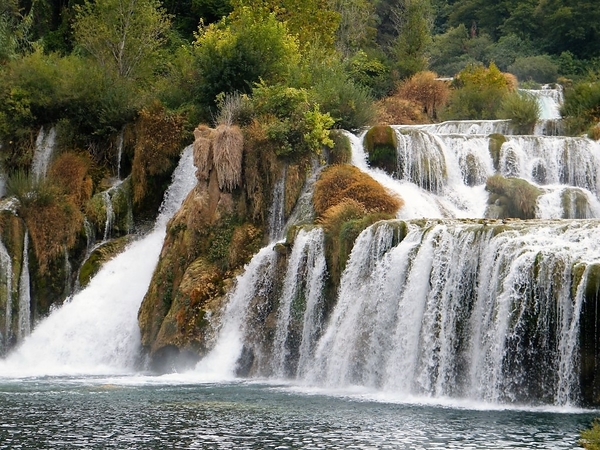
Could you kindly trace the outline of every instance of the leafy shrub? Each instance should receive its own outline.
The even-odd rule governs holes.
[[[73,56],[61,57],[55,54],[45,55],[39,50],[7,65],[0,81],[0,137],[7,141],[13,141],[13,148],[6,148],[10,151],[18,151],[18,146],[29,137],[31,130],[49,123],[56,123],[61,120],[66,124],[65,128],[71,129],[73,138],[79,140],[81,145],[87,144],[91,136],[97,138],[106,137],[121,129],[126,122],[132,119],[136,110],[140,104],[136,86],[132,83],[111,77],[92,61]]]
[[[333,143],[329,136],[329,130],[335,122],[328,113],[322,113],[318,104],[310,101],[308,90],[278,85],[269,86],[261,82],[252,91],[251,103],[253,112],[256,119],[253,126],[261,126],[264,130],[264,134],[277,156],[300,156],[309,153],[319,154],[324,146],[331,148]]]
[[[597,418],[593,423],[591,427],[581,432],[581,438],[579,442],[585,449],[590,450],[600,450],[600,423]]]
[[[579,134],[585,131],[587,128],[596,124],[600,121],[600,81],[592,79],[588,79],[577,83],[573,87],[565,89],[564,96],[564,102],[561,108],[561,114],[566,120],[568,131],[572,134]]]
[[[244,6],[228,17],[229,21],[224,19],[201,30],[195,43],[195,66],[200,78],[195,94],[200,104],[211,107],[215,105],[217,95],[221,93],[250,93],[253,84],[262,80],[268,83],[275,83],[284,81],[290,73],[290,67],[297,63],[299,58],[298,44],[288,33],[285,25],[277,20],[274,14],[268,14],[261,8],[252,8]]]
[[[447,109],[443,111],[441,115],[443,119],[496,119],[503,99],[510,91],[512,87],[509,79],[491,62],[488,68],[481,65],[470,65],[459,73],[455,81],[456,90],[451,95]]]
[[[502,101],[500,110],[497,116],[502,119],[510,119],[512,123],[516,126],[517,132],[521,134],[532,134],[534,127],[541,114],[541,109],[537,100],[534,96],[528,93],[518,92],[516,91],[506,95]]]
[[[549,56],[541,55],[536,56],[520,57],[508,67],[508,71],[516,75],[519,79],[524,81],[531,80],[541,83],[550,83],[556,81],[558,74],[558,66]]]
[[[333,66],[329,67],[314,83],[312,90],[316,100],[321,106],[325,112],[329,113],[335,121],[335,127],[350,130],[356,130],[372,123],[375,115],[370,89],[353,81],[341,66]]]
[[[352,149],[351,144],[349,138],[345,135],[339,130],[333,130],[330,135],[334,143],[334,145],[329,152],[328,163],[332,165],[337,164],[348,164],[351,162],[352,154]]]

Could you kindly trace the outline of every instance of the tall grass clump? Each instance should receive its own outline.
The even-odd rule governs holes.
[[[579,440],[579,444],[588,450],[600,450],[600,422],[597,418],[592,424],[590,428],[586,429],[581,432],[581,439]]]
[[[503,98],[498,114],[498,118],[503,119],[510,119],[516,129],[515,131],[520,134],[532,134],[536,123],[540,117],[541,109],[536,98],[532,94],[514,91]]]

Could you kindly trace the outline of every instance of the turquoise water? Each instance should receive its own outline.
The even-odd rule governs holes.
[[[476,405],[401,403],[387,400],[381,395],[365,393],[339,393],[335,395],[284,385],[238,382],[212,384],[172,383],[166,379],[146,377],[95,378],[46,378],[0,381],[0,448],[25,449],[112,448],[127,449],[150,448],[189,449],[502,449],[524,448],[533,449],[575,449],[580,429],[588,427],[595,414],[591,411],[549,411],[526,409],[505,410]]]

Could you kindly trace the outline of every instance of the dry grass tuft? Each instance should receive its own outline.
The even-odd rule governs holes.
[[[211,135],[214,130],[205,125],[201,124],[194,131],[195,140],[194,143],[194,165],[197,167],[196,176],[199,180],[208,180],[210,170],[212,169],[213,159],[211,141]]]
[[[219,125],[212,134],[213,163],[217,173],[217,177],[220,189],[230,191],[241,185],[243,147],[244,141],[242,133],[238,126]]]
[[[349,165],[338,165],[325,168],[316,184],[313,199],[316,215],[320,217],[330,208],[346,200],[353,200],[361,204],[366,213],[379,212],[394,214],[403,205],[403,201],[387,192],[380,184],[368,175],[357,168]]]

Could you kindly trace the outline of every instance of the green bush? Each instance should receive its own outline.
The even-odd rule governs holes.
[[[517,58],[514,63],[508,67],[508,71],[516,75],[519,80],[527,81],[532,80],[541,83],[550,83],[556,81],[558,74],[558,66],[549,56],[543,55],[536,55],[538,56],[521,57]]]
[[[581,438],[579,442],[585,449],[592,450],[600,450],[600,423],[597,418],[592,424],[591,428],[581,431]]]
[[[11,141],[19,141],[29,136],[32,130],[49,123],[56,123],[60,120],[67,121],[75,136],[79,135],[82,141],[88,141],[90,136],[107,136],[121,129],[124,124],[133,117],[139,103],[137,88],[133,83],[111,77],[93,62],[73,55],[62,57],[56,54],[45,55],[39,50],[18,60],[13,61],[6,66],[3,75],[0,79],[0,139]]]
[[[507,78],[492,62],[488,68],[481,65],[470,65],[458,74],[454,83],[455,89],[449,100],[448,107],[439,114],[443,120],[453,119],[457,120],[470,119],[497,119],[502,101],[510,92],[511,87]]]
[[[533,95],[526,93],[515,91],[503,98],[498,116],[501,119],[510,119],[519,134],[529,134],[533,133],[534,126],[539,118],[541,111],[538,101]]]
[[[277,20],[274,14],[268,14],[261,8],[240,7],[236,13],[229,16],[229,20],[224,19],[201,30],[195,44],[195,65],[199,78],[195,92],[196,100],[202,105],[214,108],[217,94],[235,92],[250,93],[253,84],[262,80],[268,83],[275,83],[284,81],[290,73],[290,68],[298,63],[299,57],[298,45],[295,39],[288,34],[286,26]]]
[[[579,134],[583,132],[591,126],[595,125],[600,119],[600,81],[592,79],[587,79],[576,84],[571,88],[565,89],[564,102],[561,108],[561,114],[566,120],[568,131],[572,134]]]
[[[307,90],[284,86],[280,84],[269,86],[262,82],[253,89],[250,103],[256,120],[255,124],[260,125],[278,156],[293,156],[311,153],[319,154],[324,146],[333,147],[333,142],[329,136],[329,130],[335,122],[328,113],[321,113],[319,104],[311,101]]]

